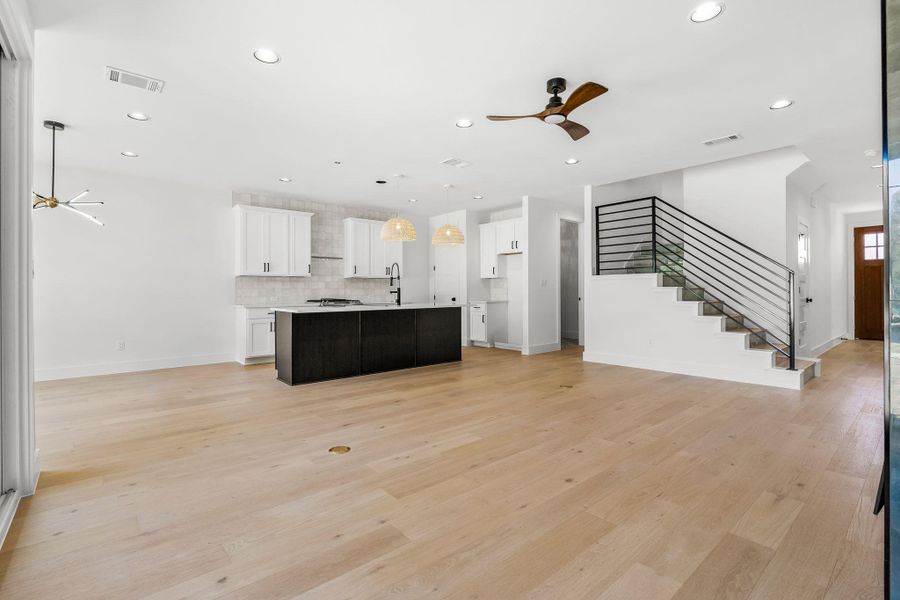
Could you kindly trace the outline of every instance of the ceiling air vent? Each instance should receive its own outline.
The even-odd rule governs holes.
[[[153,78],[126,71],[118,68],[108,66],[106,69],[106,77],[108,81],[115,83],[127,85],[143,89],[152,92],[161,93],[165,84],[163,80]]]
[[[715,146],[736,141],[743,139],[743,136],[739,134],[732,134],[727,136],[722,137],[708,140],[703,142],[704,145],[709,146]]]
[[[471,163],[462,159],[456,158],[449,158],[442,161],[441,160],[441,164],[454,167],[461,168],[469,166]]]

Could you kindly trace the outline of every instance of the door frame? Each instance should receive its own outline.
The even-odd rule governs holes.
[[[811,229],[808,222],[801,217],[798,217],[797,224],[797,238],[794,243],[799,242],[799,236],[802,228],[805,227],[807,236],[807,259],[805,289],[805,295],[800,295],[800,272],[799,247],[797,247],[797,264],[795,304],[795,314],[797,318],[795,325],[797,329],[796,356],[806,356],[806,351],[810,349],[809,342],[809,330],[810,312],[811,308],[805,298],[811,298],[811,280],[810,257],[812,254],[811,233]],[[803,345],[800,344],[800,330],[801,322],[799,318],[801,306],[803,307],[805,318],[806,329],[803,341]]]
[[[851,213],[844,215],[844,236],[846,247],[845,255],[846,269],[845,292],[846,296],[845,305],[846,323],[847,327],[843,337],[850,340],[854,339],[855,333],[855,269],[854,230],[861,227],[883,225],[884,223],[882,211],[871,211],[860,213]]]

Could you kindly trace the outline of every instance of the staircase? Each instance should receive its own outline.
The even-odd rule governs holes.
[[[793,288],[794,274],[789,268],[657,197],[649,197],[596,207],[596,275],[615,276],[620,282],[624,276],[655,274],[651,281],[655,287],[674,288],[673,301],[688,305],[688,315],[702,317],[711,324],[712,330],[736,339],[744,351],[754,355],[753,362],[762,359],[763,369],[792,372],[784,375],[759,375],[763,382],[771,380],[781,387],[799,388],[817,373],[818,361],[801,360],[796,355]],[[738,375],[735,380],[756,382],[753,375]],[[713,372],[723,371],[720,361],[716,362]],[[671,323],[660,323],[659,327],[670,327]],[[685,357],[673,357],[673,362],[678,362]]]

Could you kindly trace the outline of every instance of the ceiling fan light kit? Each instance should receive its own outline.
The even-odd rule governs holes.
[[[86,189],[67,201],[59,201],[55,194],[55,145],[56,131],[65,131],[65,125],[59,121],[47,120],[43,124],[45,128],[50,129],[52,133],[51,160],[51,192],[49,198],[33,192],[34,197],[32,206],[34,210],[61,208],[68,210],[100,226],[105,225],[95,217],[76,208],[76,206],[96,206],[103,205],[103,201],[86,201],[82,200],[91,191]]]
[[[559,95],[566,90],[566,80],[561,77],[555,77],[547,81],[547,93],[551,94],[550,100],[543,111],[531,115],[509,116],[490,115],[486,118],[492,121],[504,121],[528,118],[538,118],[546,123],[559,126],[566,131],[575,142],[591,132],[584,126],[569,119],[569,114],[577,108],[607,92],[609,88],[593,82],[588,82],[581,85],[570,94],[564,103]]]

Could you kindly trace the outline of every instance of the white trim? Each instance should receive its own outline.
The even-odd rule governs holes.
[[[776,369],[767,369],[751,370],[693,364],[675,360],[594,353],[584,352],[583,361],[686,375],[721,380],[752,384],[763,385],[796,390],[802,389],[803,381],[803,371],[792,371]]]
[[[551,343],[541,344],[523,347],[522,352],[523,355],[532,355],[553,352],[561,350],[561,344],[558,342],[553,342]]]
[[[235,362],[235,357],[231,354],[216,354],[172,357],[135,361],[127,361],[112,363],[67,366],[61,367],[37,369],[35,375],[35,381],[45,381],[72,378],[125,373],[173,368],[232,362]]]
[[[22,496],[16,491],[6,495],[0,496],[0,547],[2,547],[2,543],[5,539],[8,533]]]
[[[494,347],[497,349],[517,351],[521,351],[522,349],[521,345],[512,344],[501,342],[494,342]]]
[[[844,336],[840,336],[832,339],[810,349],[810,357],[816,358],[833,348],[840,344],[845,340]]]

